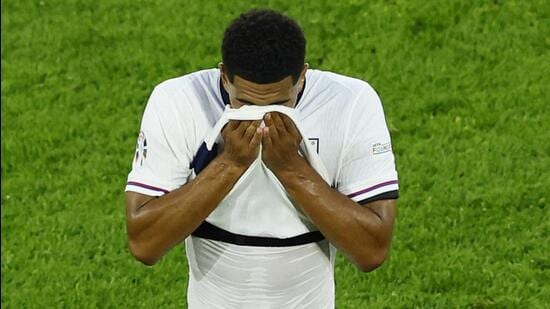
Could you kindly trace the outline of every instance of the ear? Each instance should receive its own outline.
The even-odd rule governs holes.
[[[225,67],[222,61],[218,65],[218,67],[220,71],[222,82],[225,88],[226,87],[227,89],[228,82],[228,78],[226,74]]]
[[[299,91],[301,91],[304,85],[305,77],[306,73],[309,68],[309,64],[307,63],[305,63],[303,67],[302,71],[299,78]]]
[[[305,75],[305,74],[309,68],[309,64],[308,63],[304,63],[302,71],[301,75],[302,74],[304,77]]]

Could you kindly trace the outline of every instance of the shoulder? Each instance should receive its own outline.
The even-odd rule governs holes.
[[[181,76],[169,79],[162,82],[157,85],[153,90],[160,92],[169,97],[179,98],[199,94],[202,92],[206,92],[210,90],[209,88],[215,88],[217,79],[219,78],[219,69],[207,69],[194,72]]]
[[[306,77],[306,89],[304,93],[305,100],[300,108],[304,114],[325,114],[331,119],[338,117],[344,122],[349,122],[350,118],[357,119],[365,118],[367,114],[371,114],[371,111],[379,109],[381,103],[378,95],[374,89],[367,81],[357,78],[331,72],[318,70],[308,70]]]
[[[377,95],[375,90],[373,88],[367,81],[357,78],[336,73],[327,71],[309,69],[306,77],[307,81],[311,81],[314,85],[313,87],[318,91],[322,89],[328,90],[333,93],[344,95],[355,98],[362,96],[368,96]]]
[[[162,82],[155,86],[152,93],[148,104],[158,110],[164,110],[177,113],[178,111],[184,114],[191,114],[202,105],[211,103],[216,100],[216,94],[218,91],[219,73],[219,69],[210,69],[193,72],[182,76],[169,79]]]
[[[366,81],[361,79],[331,72],[318,70],[308,70],[306,77],[306,90],[308,99],[312,104],[311,108],[317,109],[321,107],[321,102],[332,103],[328,105],[339,110],[340,113],[347,111],[351,113],[355,111],[376,108],[381,104],[379,96],[372,86]]]

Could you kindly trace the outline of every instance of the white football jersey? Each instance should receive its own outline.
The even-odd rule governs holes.
[[[297,237],[318,230],[315,226],[303,212],[294,203],[277,177],[266,165],[262,159],[262,145],[260,144],[256,160],[252,162],[248,168],[234,184],[230,191],[205,220],[209,224],[235,234],[282,239]],[[214,145],[219,145],[219,149],[223,147],[222,130],[229,120],[262,120],[266,112],[277,112],[285,115],[293,122],[301,137],[310,135],[301,128],[301,124],[296,118],[296,110],[287,106],[275,105],[261,106],[247,105],[234,109],[226,104],[226,110],[205,139],[206,148],[213,151]],[[330,177],[315,148],[307,142],[301,141],[298,151],[307,161],[310,166],[321,176],[325,182],[331,183]],[[211,239],[224,240],[228,242],[236,242],[226,238],[221,238],[199,232],[205,228],[201,226],[193,234]],[[195,171],[200,168],[194,167]]]
[[[262,308],[334,308],[333,266],[326,241],[292,246],[263,247],[256,244],[230,243],[190,235],[186,240],[186,250],[190,268],[190,279],[188,297],[189,308],[245,308],[260,304]],[[315,148],[328,173],[332,187],[360,204],[377,199],[398,198],[398,181],[390,139],[380,98],[369,84],[360,80],[333,73],[309,69],[306,74],[305,84],[295,108],[298,121],[307,135],[303,139]],[[132,169],[129,175],[126,190],[153,196],[160,196],[178,188],[200,173],[215,156],[217,150],[208,151],[203,142],[207,134],[221,116],[229,99],[220,82],[220,70],[209,69],[168,80],[156,86],[150,97],[143,116]],[[239,203],[255,200],[262,192],[250,190],[238,199]],[[244,234],[242,229],[235,234]]]

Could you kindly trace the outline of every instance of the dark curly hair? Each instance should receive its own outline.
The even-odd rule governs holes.
[[[306,41],[302,29],[295,21],[275,11],[266,9],[254,9],[242,14],[229,25],[224,34],[222,45],[222,57],[229,79],[232,83],[235,75],[252,82],[262,84],[278,82],[291,74],[295,85],[303,68],[305,57]]]

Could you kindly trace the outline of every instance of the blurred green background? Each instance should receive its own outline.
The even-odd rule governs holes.
[[[158,308],[185,307],[187,268],[182,245],[174,249],[155,267],[147,267],[134,260],[127,249],[123,192],[145,103],[154,86],[164,80],[219,64],[221,36],[228,22],[251,7],[270,7],[292,16],[302,25],[308,40],[307,60],[312,68],[333,71],[367,80],[381,95],[391,132],[400,176],[401,198],[390,260],[373,273],[360,273],[340,256],[336,268],[337,308],[542,308],[550,304],[550,175],[550,124],[549,91],[550,3],[546,1],[454,1],[357,1],[103,1],[10,1],[1,1],[2,203],[1,299],[3,308]]]

